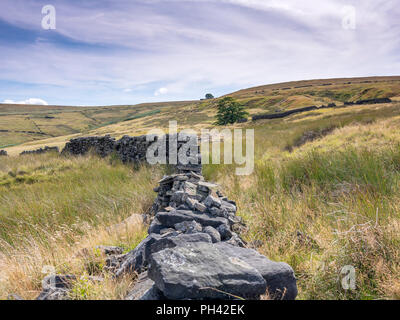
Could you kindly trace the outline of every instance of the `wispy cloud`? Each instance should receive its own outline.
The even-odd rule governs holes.
[[[31,98],[21,101],[16,101],[9,99],[4,100],[2,103],[5,104],[18,104],[35,105],[48,105],[48,104],[45,100],[38,98]]]

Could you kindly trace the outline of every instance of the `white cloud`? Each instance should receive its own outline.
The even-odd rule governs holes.
[[[48,105],[48,104],[45,100],[37,98],[29,98],[29,99],[22,101],[16,101],[8,99],[4,100],[3,103],[4,104],[19,104],[36,105]]]
[[[123,90],[125,91],[123,92],[127,93],[132,92],[132,89],[128,88],[127,88]]]
[[[168,89],[164,87],[161,88],[157,90],[156,91],[154,94],[156,96],[163,95],[168,93]]]

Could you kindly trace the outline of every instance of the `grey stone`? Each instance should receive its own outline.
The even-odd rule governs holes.
[[[212,243],[212,239],[210,235],[206,233],[194,233],[192,234],[182,234],[175,237],[170,237],[157,240],[156,242],[152,244],[151,249],[151,254],[158,252],[167,248],[173,248],[177,246],[181,245],[185,243],[194,243],[201,242]]]
[[[70,289],[72,285],[73,282],[76,281],[76,277],[73,275],[50,275],[48,276],[47,276],[43,279],[42,284],[43,289]]]
[[[186,198],[185,202],[187,206],[191,209],[195,209],[196,207],[196,203],[198,203],[198,201],[189,197],[186,197]]]
[[[221,201],[217,198],[216,198],[211,195],[209,195],[204,201],[204,203],[207,207],[212,208],[210,207],[215,207],[220,208],[221,206]]]
[[[194,205],[194,208],[199,211],[201,212],[205,212],[207,209],[207,207],[203,204],[197,201],[196,201]]]
[[[246,246],[246,244],[244,242],[236,233],[232,232],[232,236],[229,240],[225,241],[227,243],[234,246],[242,247],[242,248]]]
[[[186,221],[191,221],[193,220],[199,223],[203,226],[210,226],[217,227],[222,224],[228,224],[227,219],[219,217],[213,217],[205,213],[201,214],[196,213],[192,211],[177,210],[170,212],[159,212],[155,217],[166,227],[172,227],[176,224]]]
[[[179,204],[183,202],[183,197],[185,193],[182,191],[176,191],[171,197],[171,201],[175,202],[175,203]]]
[[[239,297],[250,299],[258,299],[260,295],[266,293],[266,282],[259,272],[244,261],[234,256],[230,256],[217,249],[214,244],[200,242],[195,243],[186,243],[172,249],[168,248],[151,255],[150,267],[148,272],[149,276],[155,283],[157,288],[161,290],[167,299],[232,299]]]
[[[202,231],[202,227],[201,224],[197,223],[197,222],[193,220],[191,221],[186,221],[174,225],[175,230],[179,231],[183,233],[198,233]]]
[[[281,300],[294,300],[297,295],[297,289],[296,280],[293,269],[288,264],[281,262],[275,262],[270,260],[253,249],[243,248],[233,246],[224,242],[216,243],[215,247],[223,253],[232,257],[236,257],[243,260],[256,269],[257,269],[266,281],[269,294],[271,298]]]
[[[219,232],[222,241],[229,240],[232,236],[232,232],[228,226],[224,224],[221,225],[217,227],[217,231]]]
[[[107,246],[99,245],[101,246],[96,246],[96,249],[100,250],[102,252],[106,255],[119,255],[123,253],[124,249],[120,247],[114,246]]]
[[[190,182],[186,181],[185,183],[184,181],[184,192],[189,195],[193,195],[192,196],[196,195],[196,191],[197,189],[196,185]]]
[[[121,264],[125,261],[127,254],[124,254],[120,255],[113,255],[109,256],[106,260],[106,265],[105,267],[108,271],[113,272],[120,268]]]
[[[124,261],[119,268],[116,273],[116,277],[120,277],[122,275],[126,273],[130,273],[135,272],[140,273],[144,271],[148,264],[148,259],[150,252],[150,248],[153,243],[157,240],[162,238],[162,236],[157,234],[151,234],[143,240],[135,249],[129,252],[126,256]]]
[[[166,229],[162,229],[160,232],[160,235],[164,235],[174,233],[174,235],[177,235],[178,234],[174,228],[164,228]]]
[[[210,209],[209,207],[209,213],[210,211],[211,215],[216,216],[222,216],[222,217],[224,216],[222,212],[219,208],[215,207],[211,207]]]
[[[165,298],[160,290],[155,286],[153,281],[149,278],[147,272],[143,272],[145,273],[140,274],[137,281],[132,289],[129,293],[125,298],[125,300],[164,300]]]
[[[36,299],[37,300],[67,300],[69,299],[68,295],[72,286],[72,282],[76,281],[76,277],[72,275],[49,275],[44,278],[42,282],[42,291]]]
[[[148,234],[153,234],[151,233],[158,234],[159,234],[161,230],[165,228],[159,221],[155,218],[150,225],[148,229]]]
[[[208,234],[211,238],[213,243],[220,242],[221,240],[221,236],[219,232],[214,228],[210,226],[208,226],[203,229],[203,232]]]
[[[231,212],[235,213],[237,210],[236,206],[226,201],[222,201],[220,208],[223,210],[228,210],[226,211]]]

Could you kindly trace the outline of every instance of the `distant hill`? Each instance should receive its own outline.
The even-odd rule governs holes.
[[[167,128],[169,120],[178,120],[179,125],[197,129],[204,127],[211,127],[216,113],[216,99],[205,100],[150,103],[134,105],[85,107],[57,106],[9,105],[0,104],[0,148],[10,149],[11,152],[25,148],[29,149],[47,144],[60,146],[72,137],[83,135],[106,134],[111,134],[117,137],[127,134],[133,135],[146,133],[149,129],[157,127]],[[349,78],[310,80],[289,82],[260,86],[241,90],[227,95],[234,97],[247,106],[250,115],[266,113],[278,113],[293,109],[314,105],[318,106],[333,103],[341,105],[345,102],[364,99],[385,98],[400,99],[400,76],[385,77]]]

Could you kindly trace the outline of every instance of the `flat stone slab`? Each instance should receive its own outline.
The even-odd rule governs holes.
[[[205,233],[193,233],[189,234],[181,234],[177,236],[173,237],[163,238],[156,241],[151,245],[151,254],[158,252],[167,248],[173,248],[177,246],[181,245],[185,243],[196,242],[201,242],[212,243],[212,239],[210,235]]]
[[[175,224],[180,223],[186,221],[195,221],[199,223],[203,226],[211,226],[216,228],[222,224],[228,225],[229,221],[225,218],[219,217],[213,217],[205,213],[196,213],[192,211],[188,210],[176,210],[169,212],[161,212],[157,213],[156,218],[163,226],[168,227],[174,227]]]
[[[266,282],[259,272],[245,261],[234,256],[227,255],[210,243],[198,242],[196,243],[186,243],[182,245],[160,251],[151,255],[148,275],[155,283],[158,289],[163,292],[164,296],[168,299],[237,299],[239,298],[257,299],[266,292]]]
[[[234,246],[223,242],[215,243],[215,246],[220,252],[228,255],[231,257],[235,257],[240,258],[259,271],[259,272],[266,281],[269,295],[271,299],[284,300],[294,300],[296,297],[298,292],[296,282],[296,278],[293,269],[288,264],[281,262],[275,262],[270,260],[256,251],[256,250]]]

